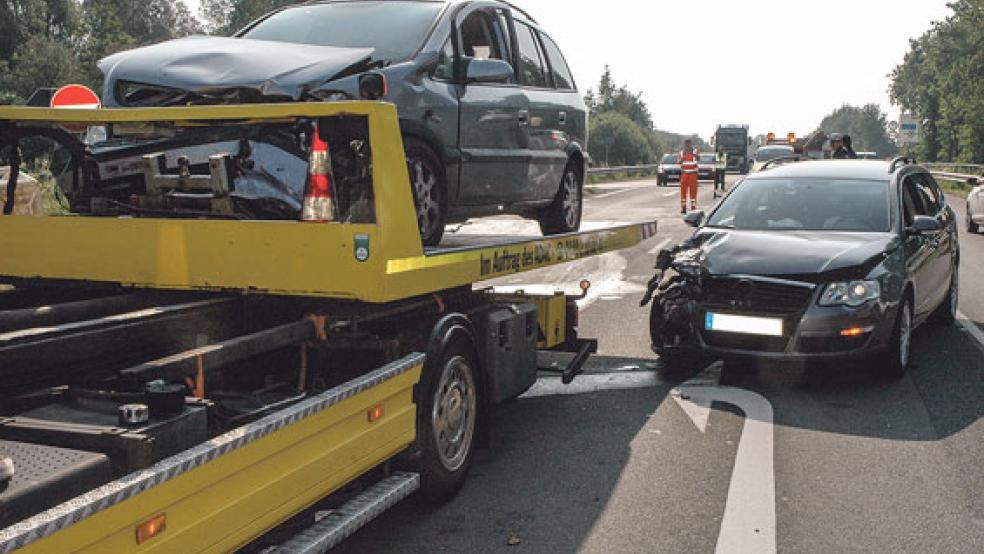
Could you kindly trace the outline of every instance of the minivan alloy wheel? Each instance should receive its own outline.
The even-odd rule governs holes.
[[[434,228],[440,221],[440,200],[435,197],[438,193],[437,180],[433,169],[422,159],[408,158],[408,164],[415,197],[418,224],[421,235],[428,236],[433,232]]]
[[[572,228],[576,226],[580,209],[580,202],[581,202],[578,178],[574,171],[569,171],[565,173],[563,185],[564,189],[563,203],[564,217],[568,227]]]

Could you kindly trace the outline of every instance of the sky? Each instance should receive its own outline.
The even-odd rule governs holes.
[[[526,11],[560,44],[582,92],[595,87],[605,65],[610,65],[615,81],[643,94],[658,129],[710,137],[718,123],[748,123],[753,134],[813,131],[824,116],[845,103],[856,105],[878,103],[891,119],[898,119],[899,108],[891,106],[887,92],[890,73],[908,51],[910,41],[929,29],[932,22],[948,16],[947,0],[685,0],[677,3],[663,0],[513,0]],[[185,0],[196,14],[198,0]]]

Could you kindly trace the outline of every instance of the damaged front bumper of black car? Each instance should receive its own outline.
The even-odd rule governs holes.
[[[662,356],[671,357],[678,354],[699,355],[712,358],[739,358],[781,362],[824,362],[865,358],[883,351],[889,343],[892,331],[894,306],[875,300],[856,307],[819,305],[819,298],[823,285],[756,276],[730,275],[705,277],[685,302],[677,302],[661,323],[675,331],[668,333],[654,333],[653,350]],[[656,302],[663,302],[657,293]]]

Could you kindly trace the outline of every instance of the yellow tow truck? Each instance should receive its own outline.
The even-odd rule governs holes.
[[[427,250],[420,243],[395,106],[380,102],[343,102],[88,110],[0,107],[0,149],[50,138],[67,150],[72,199],[64,214],[48,216],[0,215],[0,540],[0,552],[313,552],[327,550],[415,490],[424,501],[440,501],[455,493],[465,478],[476,447],[489,445],[492,408],[523,393],[537,380],[537,351],[560,350],[575,353],[561,378],[571,381],[597,342],[577,337],[577,295],[501,293],[475,283],[633,246],[657,233],[655,221],[547,237],[484,237]],[[304,216],[293,219],[244,218],[234,186],[269,130],[297,138],[293,147],[308,152]],[[213,130],[240,151],[164,155],[155,150],[163,141]],[[112,147],[102,159],[65,127],[105,125]],[[364,159],[354,166],[328,153],[347,148]],[[114,158],[115,147],[140,153],[136,158]],[[128,171],[142,176],[133,182],[120,177]]]

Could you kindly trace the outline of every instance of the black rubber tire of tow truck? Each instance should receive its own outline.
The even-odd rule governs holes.
[[[417,497],[427,504],[435,505],[443,503],[452,497],[463,485],[472,464],[479,433],[479,426],[481,419],[482,392],[476,354],[470,342],[459,337],[450,341],[444,351],[432,364],[430,359],[425,365],[419,386],[421,392],[418,403],[417,422],[419,456],[415,458],[412,469],[420,473],[422,482]],[[466,402],[465,408],[470,410],[470,425],[466,423],[462,428],[462,442],[463,456],[449,460],[438,451],[441,447],[440,430],[436,421],[442,409],[447,409],[447,405],[438,401],[439,396],[447,397],[448,371],[461,373],[452,379],[467,383],[470,379],[471,401],[467,404],[468,390],[460,396],[451,395]]]

